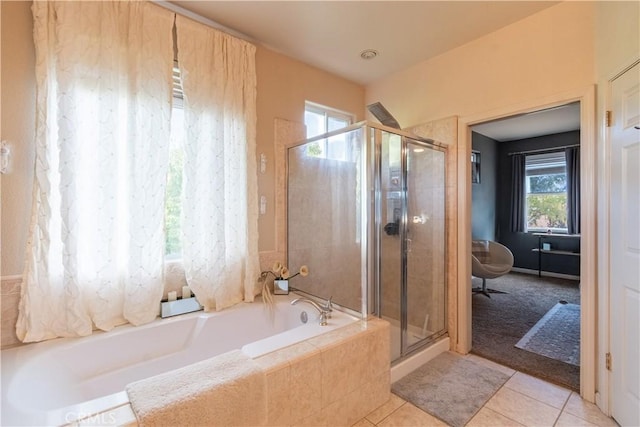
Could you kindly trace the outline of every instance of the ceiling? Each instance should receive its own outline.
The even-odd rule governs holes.
[[[557,1],[179,1],[163,2],[178,6],[235,31],[236,35],[357,83],[365,85],[455,48],[558,3]],[[379,54],[375,59],[363,60],[359,54],[366,49],[375,49]]]
[[[504,142],[577,130],[580,130],[580,105],[578,101],[570,104],[506,118],[493,121],[473,126],[471,130],[500,142]]]

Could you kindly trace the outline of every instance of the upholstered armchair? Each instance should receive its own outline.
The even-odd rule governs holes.
[[[482,286],[471,289],[475,293],[481,293],[490,298],[490,293],[506,293],[501,291],[490,289],[486,287],[486,279],[493,279],[499,277],[508,273],[513,266],[514,259],[511,251],[507,247],[496,242],[483,240],[474,240],[472,243],[472,275],[482,279]]]

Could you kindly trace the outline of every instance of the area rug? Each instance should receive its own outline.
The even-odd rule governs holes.
[[[580,344],[580,305],[559,302],[546,313],[520,340],[515,346],[519,348],[573,365],[579,366]]]
[[[403,378],[392,384],[392,392],[409,402],[454,427],[463,427],[509,378],[507,374],[476,363],[450,352],[444,352]]]

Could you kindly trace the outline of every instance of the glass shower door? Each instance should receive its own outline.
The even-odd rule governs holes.
[[[378,216],[380,215],[378,236],[380,307],[380,315],[390,322],[391,336],[391,360],[398,360],[417,348],[441,335],[446,329],[445,230],[445,156],[443,152],[425,143],[395,134],[384,131],[380,133],[378,182],[380,192]]]
[[[406,314],[406,326],[403,330],[403,354],[438,336],[446,330],[446,322],[445,229],[445,157],[443,152],[408,138],[403,138],[404,146],[405,191],[404,196],[406,218],[403,231],[404,287]]]

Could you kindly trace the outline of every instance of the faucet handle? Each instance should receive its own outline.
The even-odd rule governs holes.
[[[332,306],[332,296],[330,296],[323,308],[326,311],[328,319],[329,318],[331,318],[331,312],[333,311]]]

